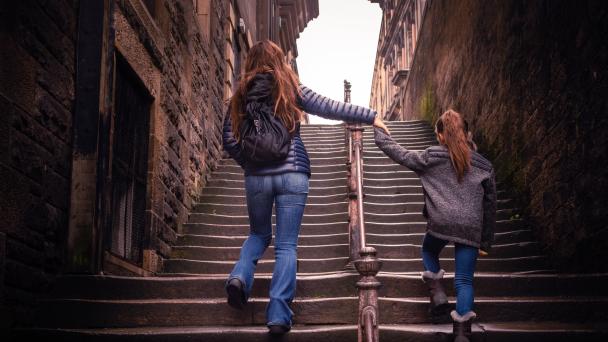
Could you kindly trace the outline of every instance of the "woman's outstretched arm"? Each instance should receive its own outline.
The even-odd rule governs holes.
[[[377,113],[374,111],[368,108],[330,99],[315,92],[305,86],[301,85],[300,88],[301,91],[300,104],[303,110],[308,113],[320,116],[324,118],[356,123],[360,123],[373,124]]]

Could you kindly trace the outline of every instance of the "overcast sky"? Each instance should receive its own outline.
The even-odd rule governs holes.
[[[368,107],[376,51],[382,13],[378,4],[374,4],[366,0],[319,0],[320,11],[319,16],[308,24],[297,41],[299,55],[297,60],[299,76],[302,83],[318,93],[336,100],[343,100],[343,79],[349,80],[352,84],[351,103]],[[334,123],[311,114],[310,123]]]

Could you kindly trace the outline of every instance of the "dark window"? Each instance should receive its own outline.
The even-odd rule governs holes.
[[[112,148],[112,223],[108,238],[111,252],[138,264],[142,262],[143,240],[145,235],[146,185],[148,158],[149,118],[152,99],[147,90],[125,60],[117,54],[116,65],[114,116],[114,125]]]

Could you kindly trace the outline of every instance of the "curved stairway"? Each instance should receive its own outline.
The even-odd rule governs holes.
[[[229,341],[264,341],[268,339],[264,314],[273,262],[273,252],[271,247],[259,263],[251,301],[244,312],[235,311],[226,304],[223,284],[235,261],[248,231],[242,171],[232,160],[223,160],[200,197],[174,247],[172,258],[164,261],[164,273],[156,277],[144,278],[108,276],[65,276],[60,279],[52,299],[44,300],[40,314],[41,327],[20,332],[33,337],[56,337],[62,340]],[[489,341],[531,340],[538,341],[602,340],[608,338],[607,274],[556,274],[550,268],[531,232],[504,192],[500,192],[496,244],[490,256],[479,258],[475,283],[477,320],[474,326],[474,339]],[[297,297],[293,305],[295,325],[284,341],[355,341],[358,301],[355,283],[360,276],[354,271],[345,269],[348,253],[345,147],[343,126],[302,125],[302,137],[311,158],[313,174],[299,242]],[[373,143],[373,132],[368,126],[364,133],[364,161],[365,213],[368,244],[376,248],[384,264],[378,278],[382,284],[379,301],[381,341],[444,341],[452,330],[449,321],[433,325],[427,314],[428,301],[425,287],[420,278],[420,247],[425,225],[421,212],[423,199],[420,182],[414,173],[388,159]],[[431,127],[420,121],[388,123],[392,134],[398,142],[412,149],[423,149],[436,142]],[[448,272],[445,280],[449,295],[453,296],[453,248],[448,246],[442,256],[442,266]]]

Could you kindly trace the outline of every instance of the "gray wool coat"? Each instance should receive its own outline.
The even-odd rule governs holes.
[[[389,157],[396,162],[412,170],[420,177],[424,191],[425,205],[424,213],[427,220],[427,232],[438,238],[479,248],[488,252],[493,241],[496,216],[496,191],[494,170],[492,164],[477,152],[471,151],[471,168],[465,172],[463,180],[459,183],[448,152],[447,148],[443,146],[432,146],[423,151],[411,151],[399,145],[381,129],[375,128],[374,132],[376,145]]]

